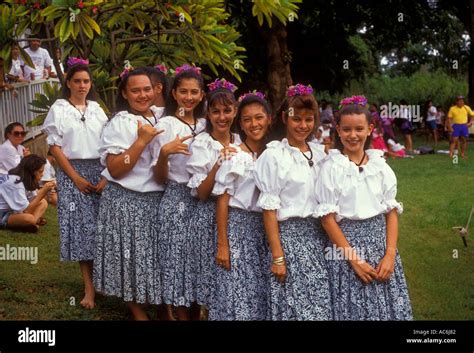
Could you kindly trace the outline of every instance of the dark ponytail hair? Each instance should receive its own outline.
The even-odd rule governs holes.
[[[173,81],[173,83],[165,105],[164,116],[168,116],[169,115],[174,116],[178,108],[178,104],[176,100],[175,100],[171,91],[176,90],[184,79],[194,79],[198,81],[199,86],[202,91],[204,91],[204,82],[202,76],[192,70],[185,70],[176,75]],[[196,107],[194,111],[194,118],[201,118],[205,116],[205,108],[206,100],[202,99],[200,103]]]
[[[86,97],[87,100],[91,100],[96,101],[97,97],[93,83],[92,79],[92,75],[89,69],[88,65],[82,64],[76,64],[66,69],[65,83],[62,90],[62,99],[69,99],[71,95],[71,91],[66,82],[70,81],[77,72],[86,72],[91,80],[91,87]]]
[[[245,133],[241,128],[239,123],[241,119],[242,112],[245,107],[252,104],[256,104],[261,105],[268,117],[271,119],[271,108],[266,100],[256,95],[251,94],[246,96],[239,104],[236,117],[236,131],[239,135],[242,141],[245,141],[247,137]],[[266,137],[267,141],[269,140],[269,136],[271,136],[271,125]]]
[[[42,157],[35,154],[32,154],[22,158],[19,165],[9,171],[8,175],[15,175],[19,177],[19,178],[15,183],[23,182],[26,190],[31,191],[35,190],[39,188],[39,183],[35,179],[34,173],[39,170],[46,164],[46,159]]]
[[[149,76],[153,87],[160,83],[162,84],[162,94],[165,101],[168,99],[169,91],[169,82],[167,76],[161,71],[154,67],[145,67],[145,69]]]
[[[208,111],[212,108],[214,104],[218,103],[227,106],[232,106],[237,110],[237,101],[235,97],[234,93],[227,89],[220,88],[215,90],[214,90],[207,93],[207,109]],[[213,127],[209,119],[206,119],[206,132],[212,133]],[[231,131],[235,131],[235,119],[231,127]]]
[[[150,81],[151,86],[151,80],[149,74],[145,68],[138,68],[131,71],[127,75],[122,78],[118,86],[118,91],[116,99],[116,104],[115,113],[122,111],[130,111],[130,107],[128,101],[123,97],[122,92],[126,90],[127,84],[130,77],[137,76],[147,76]]]
[[[336,126],[339,126],[342,118],[345,115],[360,114],[364,114],[369,125],[372,124],[372,116],[367,107],[356,104],[350,104],[342,107],[339,111],[339,113],[336,118]],[[335,138],[335,147],[342,153],[344,147],[338,133],[336,133]],[[364,146],[364,150],[369,149],[371,144],[371,136],[368,136],[365,142]]]
[[[286,126],[283,120],[283,116],[287,120],[289,116],[289,108],[298,109],[305,109],[310,110],[314,112],[315,126],[317,128],[319,117],[319,107],[317,101],[313,95],[308,94],[306,95],[298,95],[290,97],[286,97],[278,109],[275,119],[275,124],[272,130],[272,139],[278,140],[282,140],[286,135]],[[311,139],[311,133],[308,137],[308,140]]]

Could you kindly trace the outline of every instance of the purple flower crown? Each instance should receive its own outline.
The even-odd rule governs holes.
[[[287,97],[290,97],[302,95],[310,95],[313,93],[313,89],[311,86],[311,85],[306,86],[301,84],[295,84],[297,85],[290,86],[287,91]]]
[[[366,97],[361,95],[357,95],[359,96],[355,96],[347,97],[341,100],[339,105],[339,109],[340,109],[344,106],[353,104],[360,105],[364,107],[367,107],[368,101]]]
[[[130,66],[126,66],[120,74],[120,77],[122,80],[130,74],[133,70],[133,66],[129,65]]]
[[[228,81],[223,78],[221,79],[217,79],[213,82],[207,85],[209,88],[209,92],[216,91],[214,90],[221,89],[225,89],[231,91],[232,93],[236,91],[237,90],[237,86]]]
[[[200,67],[192,66],[187,64],[183,64],[185,65],[180,66],[175,69],[175,75],[177,75],[183,72],[188,71],[192,71],[199,75],[201,75],[201,69]]]
[[[250,96],[256,96],[260,98],[265,100],[266,99],[264,94],[261,92],[254,90],[251,92],[246,93],[242,95],[238,98],[239,103],[240,102],[244,100],[244,99]]]
[[[69,57],[67,61],[67,67],[71,67],[74,65],[78,64],[87,65],[89,64],[89,60],[87,59],[83,59],[79,57]]]
[[[159,65],[155,65],[155,68],[160,71],[166,75],[168,72],[168,68],[163,64],[157,64]]]

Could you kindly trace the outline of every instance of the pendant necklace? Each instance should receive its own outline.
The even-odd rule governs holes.
[[[194,128],[187,122],[184,120],[176,116],[177,119],[188,126],[190,129],[192,133],[193,138],[194,137],[198,134],[196,132],[197,124],[197,120],[196,118],[192,118],[194,119]]]
[[[81,115],[81,119],[79,119],[83,122],[85,122],[86,118],[85,120],[85,115],[87,108],[87,102],[86,100],[85,108],[84,112],[80,112],[82,111],[74,104],[69,100],[71,99],[67,99],[67,100]]]
[[[300,151],[307,160],[310,167],[313,167],[314,163],[312,159],[313,157],[313,152],[308,143],[306,142],[305,142],[310,152],[310,157],[307,157],[305,153],[300,150]]]
[[[154,126],[149,119],[142,114],[140,115],[152,126]],[[153,115],[155,122],[155,126],[157,123],[157,119],[153,111],[151,111]]]
[[[363,167],[361,165],[363,162],[366,156],[366,153],[364,149],[364,153],[362,158],[359,163],[357,163],[353,161],[347,156],[349,160],[355,164],[358,168],[359,172],[362,172],[363,171]]]

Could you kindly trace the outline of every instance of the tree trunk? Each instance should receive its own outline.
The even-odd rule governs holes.
[[[468,80],[468,101],[470,106],[474,105],[474,45],[471,44],[470,49],[469,59]],[[471,40],[472,40],[474,33],[474,0],[469,0],[469,10],[470,12],[468,29]]]
[[[274,113],[285,97],[286,90],[288,86],[292,85],[292,80],[290,66],[290,57],[287,44],[287,32],[285,26],[278,21],[275,21],[271,29],[259,27],[260,29],[266,44],[267,61],[268,65],[267,72],[267,82],[269,86],[269,100]]]

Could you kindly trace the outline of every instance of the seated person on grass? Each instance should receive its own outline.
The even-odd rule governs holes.
[[[10,170],[8,174],[0,175],[0,229],[10,229],[33,233],[38,231],[39,225],[48,205],[46,198],[47,193],[55,187],[55,182],[46,182],[43,187],[37,191],[43,173],[46,160],[42,157],[33,154],[23,158],[18,166]],[[36,191],[36,195],[32,197]]]

